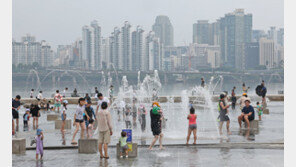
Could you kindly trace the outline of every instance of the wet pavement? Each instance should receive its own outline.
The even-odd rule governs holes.
[[[109,153],[110,159],[100,159],[98,154],[78,154],[77,149],[53,150],[45,150],[43,161],[35,161],[35,151],[27,151],[25,155],[13,155],[12,158],[13,159],[12,163],[14,167],[23,167],[27,166],[34,167],[48,167],[59,166],[63,167],[86,166],[96,167],[99,166],[109,167],[122,166],[140,166],[144,167],[149,166],[162,166],[179,167],[188,166],[192,167],[199,166],[214,167],[218,166],[243,167],[279,167],[284,166],[284,149],[230,149],[226,148],[216,149],[209,149],[193,147],[166,147],[166,149],[160,151],[157,149],[150,151],[145,148],[138,148],[138,158],[125,158],[121,159],[116,157],[115,148],[109,148]]]
[[[268,115],[263,115],[262,121],[259,124],[259,133],[253,134],[252,131],[250,135],[247,139],[239,129],[237,121],[237,116],[241,113],[238,110],[234,111],[230,110],[230,115],[229,115],[231,122],[230,126],[232,135],[225,135],[225,124],[223,128],[224,134],[219,138],[217,131],[217,123],[216,119],[217,113],[211,114],[206,110],[201,110],[197,109],[197,113],[198,117],[197,122],[197,143],[219,143],[222,141],[233,143],[246,142],[259,143],[266,142],[276,143],[284,141],[284,102],[271,102],[267,105],[271,113]],[[186,117],[188,113],[181,113],[181,109],[180,104],[171,104],[168,107],[164,106],[166,114],[166,118],[168,118],[167,126],[164,130],[163,128],[164,138],[163,144],[184,144],[186,139],[188,123]],[[54,121],[47,121],[46,118],[47,111],[42,111],[39,123],[39,128],[43,129],[45,137],[44,146],[70,146],[70,144],[74,128],[73,126],[71,130],[67,130],[63,135],[59,130],[54,130]],[[146,132],[141,132],[139,128],[133,129],[133,142],[137,143],[140,145],[145,145],[150,144],[153,136],[150,130],[150,119],[148,114],[147,117]],[[27,147],[29,147],[30,140],[34,137],[36,132],[32,130],[32,118],[30,121],[30,130],[23,132],[22,116],[24,111],[23,107],[20,112],[20,130],[15,137],[27,139]],[[111,139],[111,145],[115,145],[117,142],[122,128],[125,128],[125,124],[123,121],[117,122],[117,115],[116,111],[111,111],[112,117],[113,118],[114,134]],[[68,119],[73,119],[73,115],[76,105],[68,105]],[[80,131],[78,133],[75,140],[78,140]],[[93,137],[97,138],[96,133]],[[256,113],[256,120],[258,117]],[[139,122],[137,120],[138,125],[139,127]]]

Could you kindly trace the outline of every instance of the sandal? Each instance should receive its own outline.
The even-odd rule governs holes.
[[[104,158],[109,159],[109,155],[108,157],[104,157]]]
[[[105,158],[103,157],[105,156],[100,156],[101,159]]]

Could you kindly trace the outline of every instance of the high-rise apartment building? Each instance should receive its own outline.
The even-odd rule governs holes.
[[[258,67],[259,65],[259,42],[253,42],[249,43],[244,43],[243,48],[243,69],[253,69]]]
[[[43,40],[44,41],[39,42],[35,41],[35,37],[28,34],[26,36],[22,37],[22,38],[21,42],[12,41],[12,64],[16,65],[20,64],[27,65],[31,65],[35,62],[39,64],[39,66],[46,67],[48,67],[52,65],[53,59],[53,53],[51,49],[51,46]]]
[[[162,70],[162,66],[163,52],[163,45],[158,37],[156,37],[155,33],[152,31],[147,35],[146,40],[146,52],[144,62],[148,62],[145,64],[144,65],[143,70]]]
[[[131,70],[132,61],[131,48],[131,26],[129,22],[127,21],[126,21],[121,29],[122,39],[122,52],[123,60],[122,58],[123,64],[123,69],[121,70],[127,71]]]
[[[152,29],[155,33],[155,36],[159,38],[161,43],[165,46],[174,46],[174,32],[173,27],[168,16],[161,15],[156,17],[154,25],[153,24]]]
[[[259,51],[260,61],[260,65],[263,65],[267,67],[268,68],[272,68],[276,66],[275,57],[275,45],[273,39],[261,38],[259,44]]]
[[[252,34],[252,14],[245,14],[243,9],[236,9],[235,11],[231,13],[225,14],[225,17],[219,19],[220,29],[220,40],[222,61],[224,66],[240,69],[242,68],[242,63],[243,47],[243,43],[247,43],[251,42]]]
[[[130,70],[141,70],[141,66],[145,64],[146,62],[143,61],[145,56],[145,41],[144,30],[139,26],[138,25],[136,31],[133,31],[132,34],[132,65],[131,63],[132,69]]]
[[[92,21],[90,26],[84,26],[82,29],[82,48],[83,46],[82,53],[82,61],[84,61],[84,65],[86,69],[96,70],[100,70],[101,68],[101,29],[96,20],[95,20],[93,21]]]

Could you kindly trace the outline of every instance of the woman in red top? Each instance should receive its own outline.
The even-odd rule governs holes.
[[[192,106],[190,109],[190,113],[187,117],[188,121],[189,119],[189,124],[188,133],[187,140],[186,144],[188,144],[191,134],[193,131],[194,139],[194,143],[192,144],[196,144],[197,137],[196,134],[197,130],[197,126],[196,122],[197,116],[195,113],[195,110]]]

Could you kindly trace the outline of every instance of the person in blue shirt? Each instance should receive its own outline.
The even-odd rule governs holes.
[[[238,120],[240,128],[241,128],[241,125],[242,121],[246,123],[249,130],[250,126],[250,121],[254,120],[255,116],[254,112],[255,113],[253,106],[249,104],[251,103],[249,98],[248,97],[245,101],[245,106],[242,110],[242,112],[240,116],[239,115]]]

